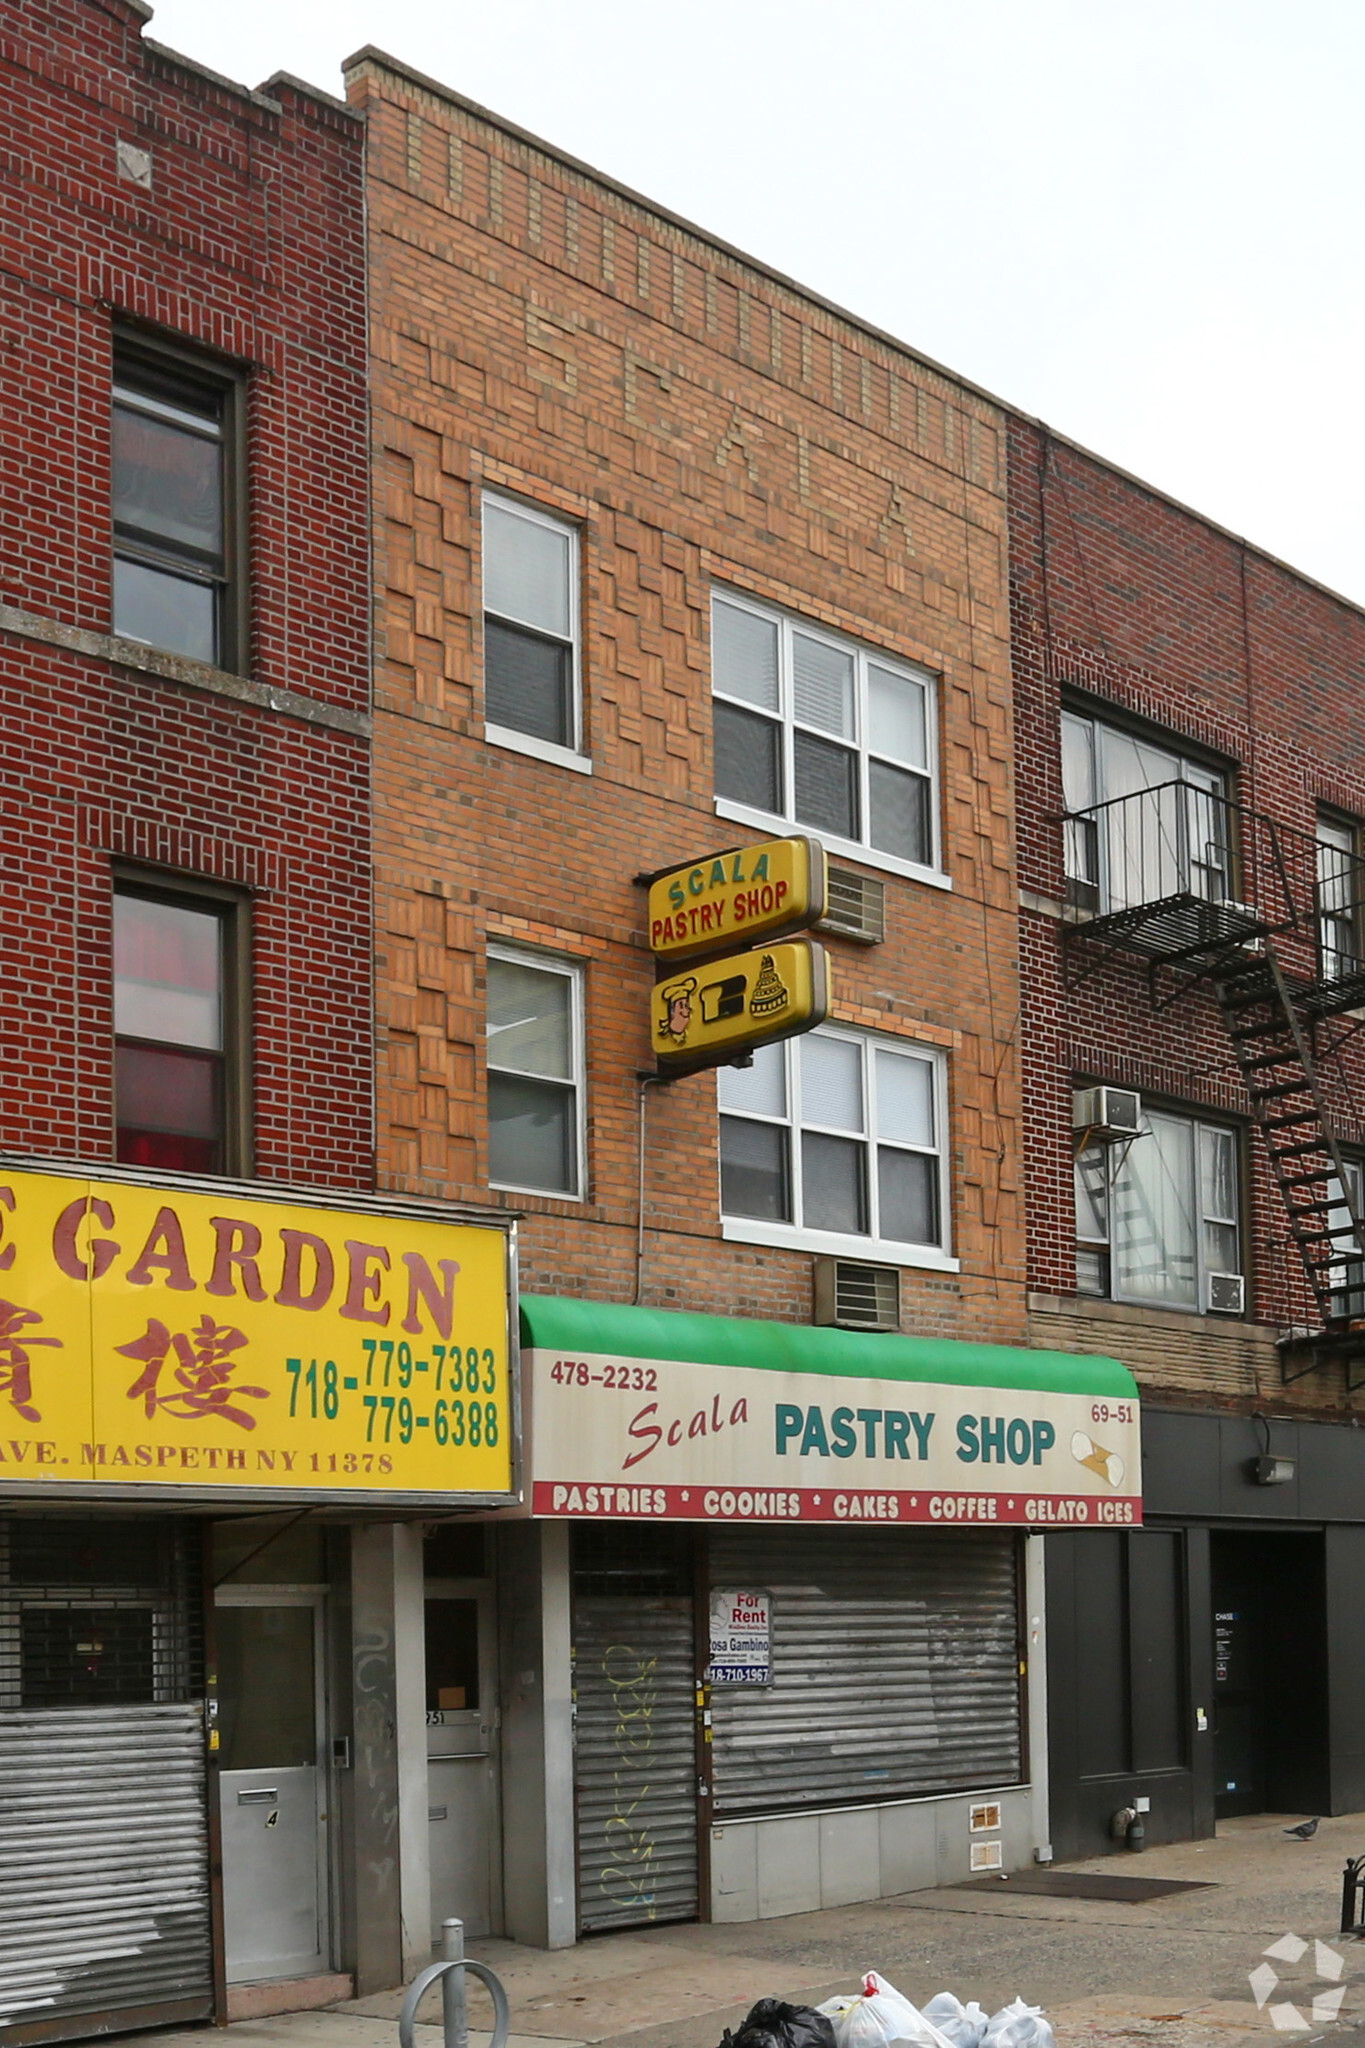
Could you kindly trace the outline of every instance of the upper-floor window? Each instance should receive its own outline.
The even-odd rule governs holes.
[[[1104,914],[1186,893],[1219,904],[1233,895],[1225,776],[1178,750],[1070,710],[1061,714],[1062,781],[1065,810],[1064,857],[1069,899],[1077,908]]]
[[[582,972],[571,964],[490,948],[487,965],[487,1033],[489,1180],[498,1187],[577,1197],[584,1185]]]
[[[119,885],[114,896],[114,990],[116,1157],[123,1163],[195,1173],[242,1171],[240,1131],[243,1088],[240,1039],[233,1000],[241,909],[224,899],[172,895],[138,885]]]
[[[1141,1135],[1127,1142],[1087,1144],[1075,1161],[1077,1291],[1139,1303],[1202,1310],[1219,1305],[1209,1284],[1214,1276],[1237,1276],[1242,1272],[1239,1179],[1239,1143],[1235,1129],[1197,1119],[1143,1106]]]
[[[240,463],[235,441],[241,418],[240,391],[234,378],[196,369],[186,358],[139,343],[115,347],[112,421],[113,629],[122,636],[224,668],[239,667],[245,635],[242,628]]]
[[[778,1244],[811,1241],[814,1249],[838,1249],[843,1239],[866,1255],[872,1241],[909,1263],[926,1251],[941,1258],[946,1250],[945,1142],[946,1086],[941,1054],[893,1039],[823,1027],[804,1036],[756,1050],[750,1066],[719,1069],[721,1200],[723,1217],[736,1223],[733,1234]]]
[[[585,765],[580,758],[582,731],[578,615],[578,550],[576,530],[561,521],[509,499],[487,495],[483,501],[482,543],[483,557],[485,717],[489,738],[577,766]]]
[[[1345,1171],[1345,1187],[1333,1176],[1329,1184],[1329,1194],[1335,1205],[1328,1214],[1328,1222],[1333,1231],[1335,1248],[1341,1255],[1332,1270],[1334,1314],[1354,1320],[1365,1317],[1365,1249],[1352,1229],[1352,1213],[1357,1220],[1365,1218],[1365,1169],[1360,1158],[1348,1154],[1342,1161]]]
[[[909,873],[938,869],[935,691],[932,677],[888,657],[728,594],[714,594],[712,608],[712,666],[717,808],[722,814],[765,826],[777,821],[802,826],[844,853]]]
[[[1319,812],[1316,822],[1316,852],[1319,961],[1323,981],[1343,980],[1360,972],[1365,962],[1362,958],[1361,928],[1363,879],[1365,864],[1361,861],[1357,827],[1346,819]]]

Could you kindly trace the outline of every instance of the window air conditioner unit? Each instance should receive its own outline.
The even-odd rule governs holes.
[[[1091,1140],[1121,1140],[1138,1136],[1141,1132],[1141,1098],[1138,1092],[1128,1089],[1102,1086],[1076,1090],[1073,1094],[1073,1130],[1078,1133],[1088,1133]]]
[[[814,1324],[875,1332],[897,1332],[900,1326],[899,1273],[896,1268],[861,1264],[839,1259],[819,1257],[814,1262]]]
[[[884,942],[886,931],[885,886],[880,880],[830,863],[828,867],[828,887],[825,913],[815,926],[816,930],[828,931],[867,944]]]
[[[1210,1312],[1238,1316],[1245,1315],[1245,1279],[1242,1274],[1213,1272],[1206,1275],[1206,1307]]]

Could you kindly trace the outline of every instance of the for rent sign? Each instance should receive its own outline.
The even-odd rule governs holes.
[[[1141,1521],[1138,1401],[1048,1387],[1041,1354],[1038,1385],[988,1385],[838,1376],[662,1358],[619,1357],[536,1348],[525,1353],[530,1393],[533,1513],[552,1516],[708,1520],[986,1523],[1068,1527],[1130,1525]]]
[[[513,1422],[509,1373],[507,1240],[500,1230],[427,1218],[257,1199],[231,1189],[189,1190],[0,1168],[0,1487],[264,1490],[277,1494],[507,1498],[513,1487]]]

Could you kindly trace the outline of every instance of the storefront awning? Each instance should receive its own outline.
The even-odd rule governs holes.
[[[1027,1525],[1131,1525],[1141,1520],[1138,1394],[1129,1370],[1107,1357],[657,1310],[550,1297],[520,1298],[533,1513],[679,1519],[840,1520],[1021,1523]]]

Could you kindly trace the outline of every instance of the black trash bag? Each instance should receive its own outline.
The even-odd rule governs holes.
[[[720,2048],[835,2048],[835,2036],[831,2019],[810,2007],[794,2006],[774,1998],[765,1998],[756,2002],[737,2031],[725,2030]]]

